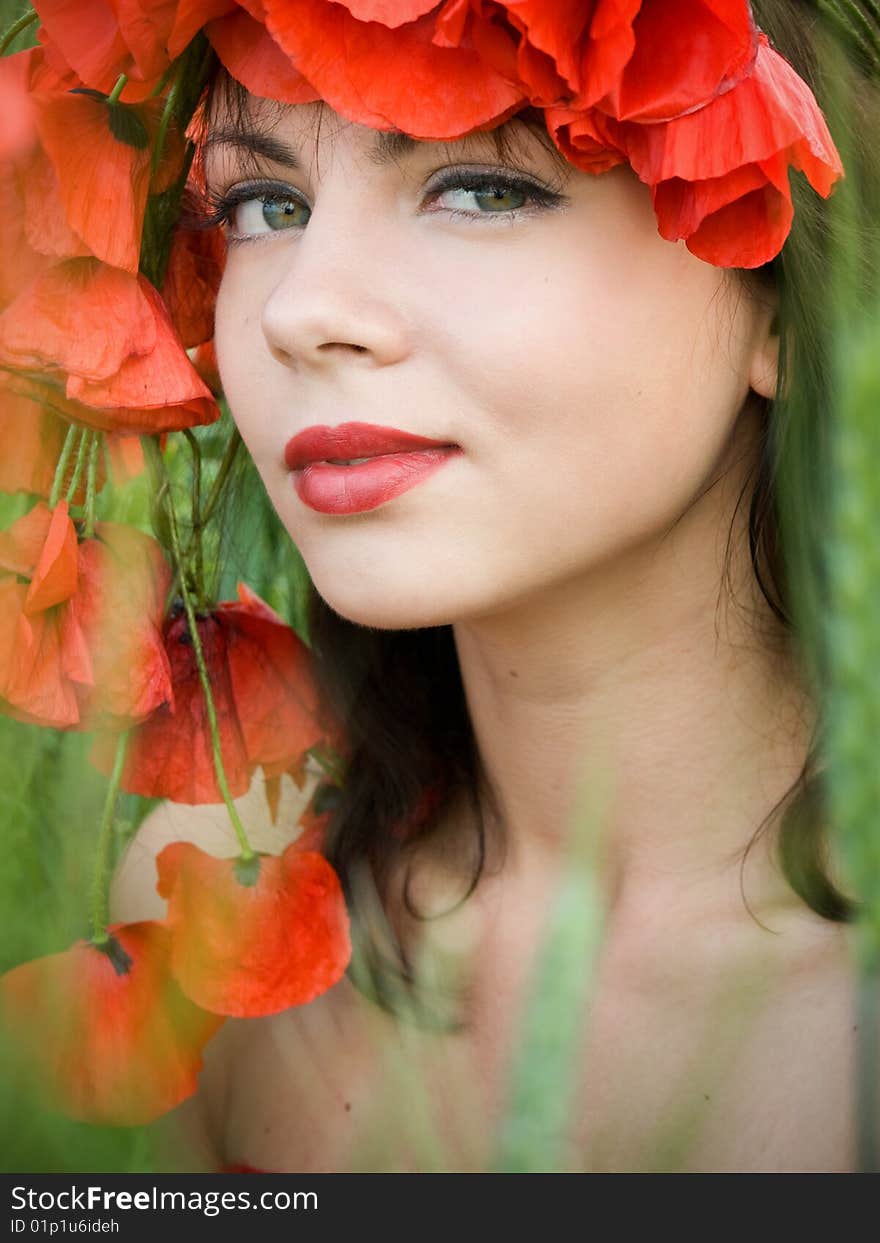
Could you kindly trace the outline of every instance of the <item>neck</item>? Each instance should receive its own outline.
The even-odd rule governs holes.
[[[495,614],[461,620],[453,626],[463,682],[482,764],[493,800],[487,804],[490,824],[497,817],[505,846],[503,873],[526,875],[559,856],[577,813],[593,810],[601,814],[601,874],[609,904],[658,900],[741,903],[740,858],[754,832],[797,777],[807,753],[813,718],[812,707],[784,650],[770,610],[757,588],[748,556],[745,506],[736,507],[749,463],[733,463],[665,536],[631,547],[625,555]],[[771,860],[772,835],[764,835],[750,854],[745,879],[751,908],[768,910],[793,896]],[[732,521],[730,580],[725,580],[723,555]]]

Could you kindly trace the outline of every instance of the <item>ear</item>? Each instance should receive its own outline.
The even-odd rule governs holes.
[[[761,335],[756,344],[752,357],[749,375],[750,388],[761,396],[772,400],[776,397],[778,377],[780,338],[778,330],[778,317],[775,313],[765,320]]]

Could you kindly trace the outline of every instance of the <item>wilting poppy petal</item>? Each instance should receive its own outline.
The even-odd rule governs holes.
[[[270,775],[286,771],[303,761],[306,751],[329,737],[337,725],[320,705],[306,647],[293,630],[243,583],[239,585],[239,601],[224,602],[198,617],[199,632],[217,713],[223,763],[232,798],[246,793],[256,767],[266,765]],[[166,621],[164,634],[171,670],[175,706],[161,706],[131,734],[121,788],[131,792],[192,804],[221,802],[223,797],[216,779],[207,715],[185,611],[179,603]],[[97,743],[92,759],[99,768],[106,769],[111,762],[109,742],[102,740]]]
[[[122,789],[150,797],[162,797],[188,804],[221,802],[223,797],[216,780],[208,720],[186,616],[180,607],[167,619],[163,636],[170,664],[174,704],[161,706],[131,733],[122,778]],[[228,785],[233,799],[247,792],[255,765],[248,758],[233,696],[226,657],[226,632],[211,614],[198,619],[199,634],[210,679],[219,728],[222,756]],[[103,770],[112,760],[107,741],[99,738],[91,758]]]
[[[226,635],[226,659],[237,714],[247,755],[252,766],[283,764],[285,769],[325,737],[326,729],[320,718],[320,705],[308,649],[292,629],[244,583],[238,583],[239,601],[218,604],[215,615]]]
[[[19,180],[22,189],[24,232],[28,245],[41,255],[64,259],[90,256],[91,252],[80,236],[72,229],[63,210],[58,210],[62,195],[58,176],[50,158],[42,148],[37,147],[28,160],[20,164]],[[24,281],[19,286],[17,293],[29,282]],[[54,205],[51,210],[47,209],[48,204]]]
[[[99,1125],[128,1126],[147,1124],[172,1109],[195,1091],[204,1047],[223,1021],[188,1001],[170,975],[170,933],[156,920],[110,927],[111,940],[104,950],[82,940],[67,951],[22,964],[0,978],[0,1018],[14,1056],[30,1083],[54,1107],[76,1119]]]
[[[155,308],[144,295],[142,282],[137,277],[92,259],[73,259],[53,265],[33,282],[0,317],[0,360],[11,366],[39,368],[54,367],[87,380],[100,381],[115,375],[129,357],[149,355],[156,345],[158,332]]]
[[[52,511],[44,543],[33,571],[25,603],[25,612],[30,616],[69,599],[75,593],[78,582],[78,548],[76,531],[70,518],[66,502],[60,501]]]
[[[15,718],[60,729],[76,726],[80,718],[78,700],[70,671],[84,676],[89,672],[78,663],[82,654],[80,649],[64,648],[60,611],[26,616],[24,610],[25,586],[0,578],[4,612],[2,649],[3,661],[0,671],[0,698],[4,699],[3,712]]]
[[[176,334],[162,298],[142,275],[136,276],[87,258],[58,263],[37,278],[0,316],[0,363],[24,371],[45,370],[50,384],[52,371],[67,373],[64,400],[91,408],[91,413],[59,404],[52,406],[65,416],[102,429],[149,433],[213,422],[220,414],[214,398],[196,372]],[[49,402],[50,394],[34,376],[16,386],[19,393]]]
[[[0,391],[0,491],[11,493],[22,491],[47,497],[53,481],[56,466],[63,444],[67,428],[63,420],[40,404],[8,392]]]
[[[39,559],[52,521],[51,512],[46,504],[39,502],[7,529],[0,532],[0,569],[22,577],[30,578]]]
[[[111,715],[126,723],[143,719],[161,705],[173,701],[170,667],[160,624],[172,575],[159,545],[153,538],[135,528],[113,523],[98,523],[94,538],[86,539],[79,545],[79,587],[68,608],[80,628],[92,658],[94,687],[81,704],[83,718],[91,728],[99,716]]]
[[[142,718],[172,697],[169,668],[160,629],[170,573],[157,543],[139,530],[110,523],[97,524],[96,536],[79,543],[64,501],[51,511],[41,502],[0,535],[0,581],[7,605],[0,666],[0,696],[7,701],[3,709],[16,716],[57,728],[79,727],[109,713],[123,725]]]
[[[226,247],[224,236],[219,229],[193,229],[179,228],[174,235],[162,290],[162,295],[178,337],[187,349],[197,347],[211,340],[214,334],[214,308],[225,261]]]
[[[28,86],[30,59],[19,54],[0,58],[0,113],[3,117],[3,127],[0,133],[0,161],[5,161],[25,155],[36,138],[35,118]]]
[[[26,199],[29,171],[36,157],[33,154],[14,163],[0,162],[0,310],[4,309],[50,265],[50,260],[35,251],[29,240],[29,228],[31,224],[26,207]],[[40,160],[47,165],[46,157],[37,151]],[[57,216],[63,221],[63,213],[57,212]]]
[[[40,17],[45,37],[57,47],[66,62],[88,86],[109,93],[120,74],[133,68],[132,59],[119,28],[119,22],[111,0],[87,0],[86,4],[74,5],[68,0],[38,0],[34,6]]]
[[[216,859],[190,843],[176,842],[165,847],[157,857],[159,895],[168,899],[167,923],[172,937],[172,974],[188,997],[218,1014],[245,1017],[277,1013],[291,1006],[306,1004],[341,979],[351,955],[348,918],[338,877],[322,855],[300,849],[295,841],[281,856],[259,855],[245,865],[241,859]]]
[[[154,101],[134,111],[144,134],[144,145],[138,148],[116,138],[111,129],[110,110],[104,102],[84,94],[68,94],[40,105],[37,116],[40,140],[57,173],[61,199],[68,224],[93,255],[112,267],[137,272],[150,175],[151,150],[148,144],[148,131],[155,128],[162,101]],[[101,170],[99,178],[93,175],[96,165]]]

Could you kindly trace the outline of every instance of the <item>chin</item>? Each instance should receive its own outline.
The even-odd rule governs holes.
[[[340,616],[357,625],[382,630],[403,630],[432,627],[449,624],[451,620],[449,607],[444,608],[444,601],[438,598],[436,587],[408,592],[397,584],[393,585],[369,581],[353,584],[349,581],[342,590],[338,581],[323,581],[320,576],[313,576],[314,587],[328,605]]]

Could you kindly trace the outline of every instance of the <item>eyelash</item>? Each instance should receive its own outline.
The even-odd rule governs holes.
[[[521,216],[551,209],[567,200],[564,195],[529,179],[501,172],[468,172],[449,170],[428,193],[428,198],[433,199],[452,189],[474,192],[501,191],[505,193],[514,192],[523,194],[532,204],[502,212],[481,212],[449,208],[445,209],[447,215],[468,220],[494,218],[510,221]],[[236,234],[231,225],[236,208],[254,200],[269,203],[300,202],[307,206],[303,197],[276,182],[255,181],[235,187],[223,194],[207,191],[209,211],[203,223],[206,228],[224,227],[230,244],[254,241],[258,238],[295,230],[268,230],[264,233]]]

